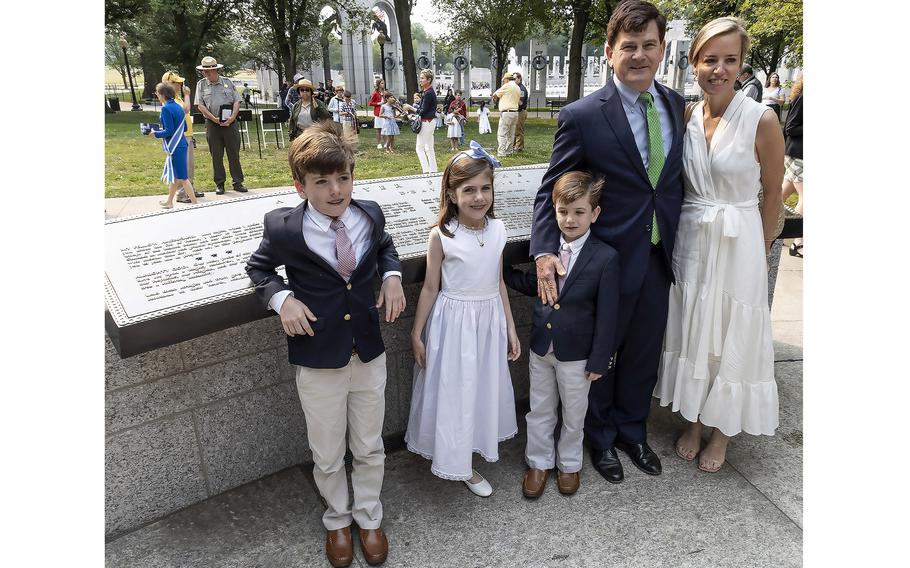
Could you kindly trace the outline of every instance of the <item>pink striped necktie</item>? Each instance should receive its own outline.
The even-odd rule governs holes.
[[[334,218],[329,226],[335,231],[335,244],[337,263],[336,271],[347,281],[349,280],[356,266],[356,258],[351,241],[346,232],[345,224],[338,218]]]
[[[571,246],[567,243],[560,248],[559,258],[562,265],[566,272],[566,276],[558,276],[558,290],[561,291],[567,277],[572,254]]]

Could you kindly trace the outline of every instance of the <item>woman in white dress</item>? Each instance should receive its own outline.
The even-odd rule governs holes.
[[[668,320],[659,377],[654,393],[664,407],[671,404],[690,424],[676,442],[676,453],[688,462],[699,456],[698,468],[715,473],[723,464],[729,437],[741,433],[773,435],[778,423],[778,395],[774,375],[774,359],[767,291],[767,256],[778,229],[784,146],[780,124],[772,110],[734,90],[733,85],[748,49],[748,38],[740,20],[727,17],[709,22],[694,39],[689,54],[705,100],[694,106],[686,125],[683,155],[685,193],[673,258],[676,284],[671,287]],[[702,426],[714,427],[706,447],[701,450]],[[758,193],[763,189],[764,201],[759,209]]]

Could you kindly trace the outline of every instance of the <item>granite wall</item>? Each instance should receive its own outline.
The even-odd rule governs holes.
[[[306,427],[295,386],[293,368],[287,361],[287,346],[277,316],[260,320],[122,360],[106,337],[106,370],[105,533],[109,539],[204,499],[291,466],[311,461],[306,438]],[[411,395],[413,363],[409,340],[420,284],[406,285],[407,311],[394,324],[380,324],[388,355],[384,436],[400,438],[406,428]],[[512,296],[511,303],[524,353],[519,361],[510,364],[517,399],[528,398],[527,347],[531,321],[531,298]]]
[[[105,472],[105,533],[110,539],[194,503],[291,466],[311,461],[306,439],[306,428],[294,381],[294,368],[288,363],[286,342],[277,315],[122,360],[106,337],[105,415],[106,431]],[[386,412],[383,435],[398,439],[406,431],[414,363],[409,341],[420,283],[405,286],[408,307],[396,323],[380,325],[387,352]],[[528,399],[528,350],[533,299],[510,293],[510,302],[522,348],[521,359],[509,364],[517,401]],[[773,293],[781,247],[779,240],[774,246],[769,275],[769,304]]]

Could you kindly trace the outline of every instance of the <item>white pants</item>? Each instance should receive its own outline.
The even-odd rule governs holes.
[[[549,470],[556,466],[564,473],[573,473],[582,470],[584,420],[588,405],[588,395],[590,383],[585,377],[586,360],[566,362],[558,361],[552,351],[542,358],[532,351],[529,355],[530,383],[530,412],[526,415],[527,432],[526,460],[530,468]],[[554,445],[554,431],[557,421],[557,406],[562,401],[562,426],[558,443],[558,452]]]
[[[438,171],[436,162],[434,146],[434,141],[435,121],[422,121],[421,129],[417,136],[416,147],[416,152],[420,161],[423,173],[432,173]]]
[[[314,479],[320,494],[328,505],[323,517],[324,528],[332,530],[348,527],[354,519],[361,528],[374,529],[380,527],[383,510],[379,497],[383,480],[385,455],[383,442],[381,437],[385,411],[386,353],[364,364],[357,356],[352,357],[348,365],[339,369],[316,369],[298,366],[296,374],[297,388],[305,416],[308,440],[314,462]],[[346,433],[353,458],[352,482],[354,498],[353,510],[350,505],[344,458],[346,446]]]
[[[499,122],[497,134],[498,144],[497,156],[503,156],[512,155],[514,147],[515,132],[518,120],[518,112],[512,111],[507,112],[501,112]]]

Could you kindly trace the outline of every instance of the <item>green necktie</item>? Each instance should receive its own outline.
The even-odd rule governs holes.
[[[659,116],[653,102],[653,96],[648,92],[642,92],[638,99],[645,104],[648,132],[649,161],[647,172],[652,188],[656,190],[657,184],[664,165],[665,160],[661,126]],[[655,245],[660,241],[659,228],[657,223],[656,210],[652,215],[651,244]]]

